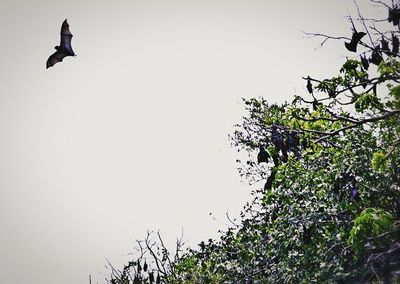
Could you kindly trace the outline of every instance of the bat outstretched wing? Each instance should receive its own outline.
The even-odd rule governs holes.
[[[74,56],[75,55],[71,45],[71,40],[73,36],[69,29],[69,25],[67,21],[67,19],[66,18],[62,24],[60,33],[61,37],[60,48],[65,52],[69,53],[68,55]]]
[[[65,58],[63,57],[69,56],[69,55],[59,50],[56,51],[56,52],[51,55],[48,59],[46,63],[46,68],[52,67],[55,64],[62,61]]]

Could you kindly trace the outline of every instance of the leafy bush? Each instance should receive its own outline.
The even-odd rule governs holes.
[[[377,237],[382,234],[391,230],[394,224],[393,216],[389,213],[381,209],[367,208],[355,219],[353,228],[351,229],[349,238],[348,243],[357,253],[365,248],[368,240],[372,240],[375,246],[382,245],[382,240]]]

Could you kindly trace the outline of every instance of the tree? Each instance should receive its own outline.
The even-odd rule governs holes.
[[[316,37],[321,37],[323,46],[328,40],[346,41],[344,47],[354,55],[344,62],[337,76],[323,79],[304,77],[308,94],[295,97],[293,102],[281,105],[269,104],[263,98],[244,100],[247,114],[231,135],[232,146],[248,153],[249,158],[244,161],[239,160],[239,173],[251,183],[263,181],[263,187],[253,192],[254,200],[243,208],[240,221],[222,233],[220,239],[200,243],[198,248],[187,250],[168,264],[168,268],[161,281],[165,283],[271,283],[328,282],[341,283],[382,281],[386,283],[399,278],[400,272],[400,92],[399,32],[400,7],[380,1],[371,1],[379,4],[388,10],[388,18],[384,21],[363,18],[359,11],[356,19],[348,18],[353,28],[351,37],[334,37],[322,34],[307,34]]]

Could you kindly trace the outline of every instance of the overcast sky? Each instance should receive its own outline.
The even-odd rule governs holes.
[[[0,51],[0,268],[1,282],[11,284],[69,284],[88,283],[88,275],[92,274],[93,283],[104,283],[106,258],[118,267],[125,263],[136,239],[143,238],[147,229],[158,230],[171,242],[184,229],[185,238],[194,245],[203,239],[217,236],[217,230],[225,226],[225,211],[236,217],[246,201],[251,200],[250,187],[241,181],[234,162],[238,154],[231,148],[227,135],[244,113],[241,98],[265,96],[271,103],[292,99],[293,94],[306,94],[301,76],[330,76],[336,73],[347,54],[342,42],[328,42],[325,48],[316,50],[319,41],[305,39],[301,31],[323,32],[328,34],[350,36],[350,24],[343,18],[355,8],[350,0],[300,1],[213,0],[159,1],[150,0],[110,1],[66,1],[0,0],[0,30],[2,38]],[[73,37],[72,44],[77,57],[70,57],[46,71],[45,62],[59,42],[60,25],[67,17]],[[360,1],[361,8],[370,10],[366,1]],[[217,223],[209,215],[210,211],[217,217]],[[387,14],[374,14],[383,19]]]

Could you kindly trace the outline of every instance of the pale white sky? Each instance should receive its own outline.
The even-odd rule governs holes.
[[[88,274],[92,274],[93,283],[104,283],[106,258],[118,267],[125,263],[136,239],[143,238],[147,229],[159,230],[172,243],[183,227],[186,239],[194,245],[203,239],[217,236],[217,230],[224,227],[226,210],[235,216],[250,198],[250,187],[241,183],[235,162],[237,155],[230,147],[227,135],[243,114],[242,98],[263,96],[272,102],[291,100],[294,93],[306,93],[301,76],[332,76],[348,54],[341,42],[329,42],[325,48],[317,50],[318,41],[304,39],[301,30],[350,36],[350,25],[343,17],[355,9],[350,0],[300,1],[213,0],[171,1],[138,0],[122,1],[64,1],[0,0],[0,30],[2,37],[0,48],[0,207],[0,268],[1,282],[11,284],[88,283]],[[45,62],[59,42],[60,25],[66,17],[69,21],[76,58],[68,58],[46,71]],[[212,220],[208,213],[213,212],[221,224]],[[387,17],[384,13],[373,15],[380,18]],[[360,2],[362,8],[367,6],[367,0]]]

